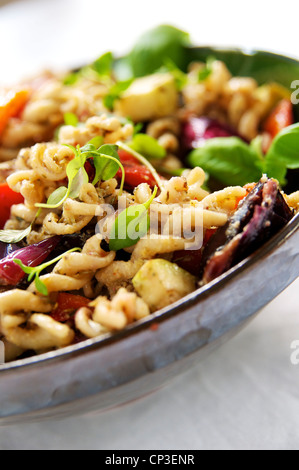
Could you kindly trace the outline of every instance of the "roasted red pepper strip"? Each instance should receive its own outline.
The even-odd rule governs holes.
[[[8,123],[10,118],[18,116],[25,106],[29,98],[30,92],[27,90],[22,90],[18,91],[10,91],[4,94],[5,95],[0,95],[0,136],[6,127]]]
[[[63,323],[69,320],[73,315],[76,311],[83,307],[87,307],[91,300],[84,297],[67,293],[59,293],[57,299],[57,303],[54,309],[51,314],[52,318],[57,321]]]
[[[264,125],[264,130],[269,133],[272,138],[275,138],[277,134],[290,125],[294,124],[294,119],[293,106],[290,100],[285,99],[279,102],[279,103],[269,116],[266,121]]]
[[[3,229],[6,222],[10,217],[11,207],[16,204],[20,204],[24,202],[24,199],[22,195],[13,191],[5,182],[4,184],[0,184],[0,229]]]

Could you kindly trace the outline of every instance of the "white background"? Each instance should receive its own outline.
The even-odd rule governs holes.
[[[291,342],[299,339],[298,298],[299,280],[293,285],[263,311],[249,327],[202,363],[178,378],[170,385],[151,396],[122,408],[110,412],[28,425],[21,422],[17,425],[0,428],[0,449],[238,449],[299,449],[299,367],[290,364]],[[82,64],[97,57],[104,51],[111,50],[121,54],[127,51],[144,30],[162,23],[170,23],[190,32],[194,43],[239,46],[249,49],[260,48],[298,57],[298,1],[273,2],[268,0],[244,2],[230,0],[209,2],[194,0],[175,1],[153,0],[146,2],[131,0],[33,0],[29,1],[21,0],[0,8],[0,83],[12,83],[45,67],[61,69]]]

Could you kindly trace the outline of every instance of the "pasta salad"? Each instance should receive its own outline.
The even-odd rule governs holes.
[[[179,67],[179,53],[189,39],[185,33],[165,26],[149,34],[162,34],[161,45],[167,40],[176,45],[176,57],[163,56],[163,48],[152,52],[146,65],[152,64],[152,70],[139,71],[140,43],[130,54],[131,72],[124,77],[124,64],[108,52],[92,64],[74,72],[60,74],[47,72],[10,88],[2,88],[0,96],[0,253],[0,338],[5,344],[7,361],[60,348],[91,338],[115,333],[190,294],[199,287],[216,279],[255,251],[287,224],[299,209],[299,185],[288,191],[289,176],[299,168],[299,124],[295,122],[290,92],[277,83],[258,84],[252,77],[233,77],[225,63],[211,56],[205,63],[195,61],[189,63],[187,70]]]

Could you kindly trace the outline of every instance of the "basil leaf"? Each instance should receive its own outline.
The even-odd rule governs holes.
[[[80,75],[78,72],[73,72],[75,73],[71,73],[64,78],[63,80],[63,84],[67,86],[70,86],[76,84],[79,79]]]
[[[83,167],[81,167],[72,181],[69,192],[68,197],[71,198],[75,199],[79,196],[82,186],[88,183],[89,179],[88,175],[86,171]]]
[[[93,70],[102,78],[103,77],[109,77],[111,76],[112,68],[114,60],[113,55],[111,52],[107,52],[97,59],[92,65]]]
[[[109,245],[111,251],[116,251],[133,246],[143,237],[147,234],[150,227],[150,218],[148,214],[148,209],[156,196],[158,189],[156,186],[152,196],[145,204],[133,205],[122,212],[116,219],[111,231]]]
[[[147,210],[143,205],[138,205],[134,206],[131,206],[120,214],[114,226],[115,231],[114,234],[114,238],[111,238],[110,241],[109,246],[112,251],[116,251],[133,246],[144,236],[146,235],[149,229],[150,225],[150,221]]]
[[[0,241],[6,243],[17,243],[24,239],[25,238],[31,233],[32,229],[33,226],[36,220],[39,216],[41,212],[40,208],[36,214],[34,219],[30,225],[27,228],[23,230],[0,230]]]
[[[276,178],[282,185],[286,183],[285,177],[288,169],[299,169],[299,122],[282,130],[275,138],[266,156],[265,165],[266,163],[266,171],[269,177]]]
[[[65,197],[68,191],[69,190],[65,187],[64,186],[57,188],[49,197],[47,203],[50,206],[55,206],[60,203],[61,200],[64,200]]]
[[[168,58],[164,62],[165,67],[167,71],[171,73],[175,80],[176,86],[179,92],[180,91],[186,86],[186,85],[188,81],[188,75],[186,74],[176,66],[176,65],[172,60]]]
[[[29,227],[24,230],[0,230],[0,241],[4,243],[10,244],[11,243],[18,243],[29,235],[32,229],[32,225],[29,226]]]
[[[106,108],[111,111],[113,111],[115,101],[121,97],[122,93],[123,93],[130,87],[134,80],[135,79],[128,79],[130,80],[120,81],[118,82],[111,87],[108,93],[103,99],[103,103]]]
[[[132,149],[149,159],[162,159],[166,157],[167,153],[165,149],[159,144],[157,140],[150,136],[146,134],[136,134],[133,139],[133,140],[129,145]]]
[[[214,178],[227,186],[244,185],[251,182],[258,181],[264,172],[264,162],[253,148],[237,137],[226,137],[222,138],[214,138],[206,141],[205,145],[191,152],[188,158],[189,163],[193,167],[200,166]]]
[[[77,127],[79,123],[79,118],[73,113],[72,113],[69,112],[64,114],[64,121],[65,125],[74,126],[72,127]]]
[[[37,274],[35,277],[35,285],[38,292],[44,296],[46,296],[46,298],[49,294],[48,290],[46,286],[43,281],[42,282],[40,278]]]
[[[127,62],[130,64],[134,78],[149,75],[153,73],[164,65],[165,60],[171,60],[178,68],[184,70],[186,63],[186,49],[191,45],[189,34],[170,25],[161,25],[142,35],[133,49],[127,58]]]
[[[211,74],[213,72],[206,67],[203,68],[203,69],[199,71],[198,76],[198,81],[200,82],[205,81]]]
[[[106,181],[114,177],[118,171],[120,167],[120,161],[118,153],[118,146],[106,144],[98,149],[98,155],[94,156],[93,160],[96,171],[95,177],[93,183],[95,185],[101,180]]]
[[[95,137],[89,141],[89,144],[94,146],[97,150],[102,144],[103,146],[104,138],[101,136],[97,136]]]
[[[201,82],[206,80],[211,74],[213,69],[212,70],[212,65],[216,58],[212,56],[211,56],[207,58],[206,65],[204,68],[199,71],[198,76],[198,81]]]

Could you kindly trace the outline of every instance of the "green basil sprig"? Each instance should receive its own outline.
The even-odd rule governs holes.
[[[146,134],[141,133],[137,133],[133,138],[133,140],[128,144],[132,149],[145,157],[145,158],[158,160],[163,159],[167,156],[166,150],[160,145],[156,139]]]
[[[150,227],[150,218],[148,212],[149,208],[157,194],[158,189],[156,186],[150,200],[143,204],[135,205],[130,206],[118,216],[111,230],[110,237],[109,247],[111,251],[116,251],[133,246],[144,236],[147,234]]]
[[[36,220],[39,216],[42,210],[38,210],[32,222],[26,229],[20,230],[0,230],[0,241],[8,244],[13,243],[17,243],[21,241],[28,236],[31,232],[34,224]]]
[[[45,296],[49,296],[48,290],[44,282],[40,278],[40,273],[50,266],[57,263],[59,261],[66,255],[77,251],[81,252],[81,248],[75,248],[70,250],[56,258],[48,262],[36,267],[29,267],[24,265],[21,260],[17,259],[12,260],[28,275],[28,281],[31,282],[34,278],[36,288],[38,292]]]
[[[106,82],[111,80],[112,71],[113,67],[114,59],[112,52],[107,52],[102,55],[96,60],[91,64],[67,75],[64,79],[63,82],[64,85],[69,86],[75,85],[81,77],[87,77],[96,81],[102,82]]]
[[[122,193],[125,179],[125,171],[117,153],[118,147],[115,145],[103,145],[98,148],[96,147],[103,138],[97,137],[83,147],[79,146],[75,147],[67,145],[74,152],[75,156],[73,160],[67,165],[66,171],[68,179],[68,187],[62,186],[51,194],[46,204],[36,204],[36,207],[51,209],[55,209],[59,207],[69,198],[75,199],[79,196],[82,185],[88,183],[89,178],[85,168],[86,161],[90,158],[92,159],[95,167],[96,173],[93,183],[95,185],[101,180],[107,180],[113,178],[120,167],[122,171],[122,180],[120,190],[120,194]]]

